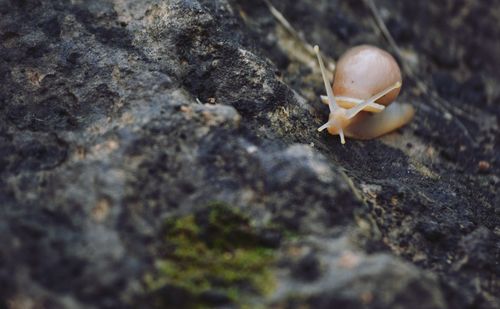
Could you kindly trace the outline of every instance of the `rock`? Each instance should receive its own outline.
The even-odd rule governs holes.
[[[292,271],[295,278],[301,279],[305,281],[313,281],[317,279],[321,274],[320,263],[317,257],[313,254],[308,254],[299,260],[295,266]]]
[[[413,75],[404,68],[405,86],[400,99],[416,106],[417,116],[407,127],[374,141],[348,140],[344,147],[333,137],[315,131],[327,116],[327,109],[317,98],[325,91],[314,59],[303,43],[320,44],[328,60],[337,57],[350,46],[366,42],[391,50],[375,27],[369,9],[361,2],[321,1],[271,2],[300,34],[293,37],[274,17],[266,3],[245,0],[51,1],[0,1],[0,308],[153,308],[198,306],[231,307],[307,306],[323,308],[498,308],[498,240],[499,115],[499,53],[497,14],[487,3],[437,4],[377,1],[381,15],[409,60]],[[225,259],[251,259],[264,280],[252,281],[252,276],[230,277],[239,271],[222,272],[229,277],[207,276],[200,294],[193,298],[193,280],[155,281],[154,294],[146,279],[163,270],[156,265],[176,265],[167,252],[191,247],[165,234],[169,221],[196,217],[194,228],[205,232],[191,245],[206,246],[223,266]],[[253,246],[224,234],[233,244],[226,253],[215,249],[210,210],[214,203],[223,207],[246,233],[259,240]],[[267,263],[258,263],[265,252]],[[488,162],[487,173],[479,163]]]
[[[333,308],[337,307],[352,308],[446,308],[446,303],[440,290],[439,283],[434,276],[396,258],[386,254],[377,254],[367,255],[350,246],[348,239],[340,238],[336,240],[319,239],[309,243],[301,244],[302,251],[307,251],[308,246],[313,246],[317,251],[314,256],[315,264],[320,261],[322,270],[321,275],[312,282],[304,281],[302,277],[296,278],[297,271],[292,272],[294,279],[286,279],[286,283],[278,293],[278,297],[284,296],[285,300],[278,301],[277,305],[286,307],[307,306],[315,308]],[[307,253],[300,261],[298,265],[311,264],[312,255]]]

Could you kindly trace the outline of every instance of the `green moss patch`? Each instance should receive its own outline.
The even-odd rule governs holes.
[[[243,305],[248,302],[251,296],[262,296],[273,292],[275,281],[271,269],[274,259],[274,250],[265,244],[256,229],[252,227],[249,221],[245,216],[222,204],[213,204],[203,211],[194,215],[187,215],[169,220],[166,224],[160,251],[164,255],[156,260],[154,272],[145,277],[147,289],[154,297],[154,302],[157,308],[190,307],[202,307],[217,303],[237,303]]]

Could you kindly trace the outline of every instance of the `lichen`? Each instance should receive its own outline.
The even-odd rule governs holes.
[[[252,296],[266,296],[274,290],[275,282],[271,268],[274,260],[274,250],[263,243],[257,229],[251,225],[247,218],[226,205],[218,203],[211,205],[199,213],[178,217],[167,221],[160,250],[164,254],[155,261],[155,271],[145,276],[145,283],[148,293],[154,297],[154,306],[160,308],[183,307],[202,308],[215,301],[206,295],[217,295],[217,301],[236,303],[241,306],[248,305]],[[177,297],[168,292],[168,288],[183,292],[187,297],[173,301],[172,297]]]

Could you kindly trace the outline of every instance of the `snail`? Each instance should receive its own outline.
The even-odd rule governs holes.
[[[357,139],[371,139],[381,136],[407,124],[413,117],[415,112],[412,105],[393,102],[399,94],[402,83],[401,71],[395,59],[387,52],[379,48],[368,45],[360,45],[350,49],[341,56],[337,64],[332,88],[328,81],[323,61],[318,46],[313,47],[317,56],[326,90],[327,96],[322,96],[322,101],[330,107],[329,121],[317,129],[320,133],[326,128],[331,135],[340,135],[341,143],[345,144],[345,136]]]

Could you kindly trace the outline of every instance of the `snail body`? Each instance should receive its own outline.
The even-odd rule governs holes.
[[[330,134],[340,136],[342,144],[346,143],[344,135],[356,139],[372,139],[390,132],[406,124],[413,118],[415,111],[411,105],[394,102],[400,91],[402,80],[400,68],[394,58],[388,53],[376,47],[368,45],[361,45],[350,49],[340,57],[336,68],[333,86],[329,84],[323,62],[319,52],[319,47],[315,45],[315,48],[327,93],[327,97],[322,97],[322,101],[329,105],[330,113],[328,122],[321,126],[318,131],[328,130]]]

